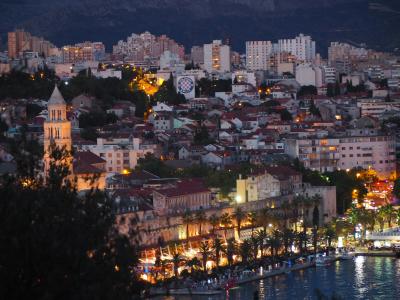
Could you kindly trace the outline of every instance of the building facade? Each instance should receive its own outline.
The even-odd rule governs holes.
[[[204,68],[207,72],[212,73],[222,73],[229,72],[231,68],[230,55],[230,47],[226,45],[223,45],[221,40],[215,40],[210,44],[204,44]]]

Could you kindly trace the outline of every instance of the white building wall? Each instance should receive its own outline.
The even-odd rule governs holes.
[[[273,47],[271,41],[246,41],[246,65],[247,69],[252,71],[259,70],[268,70],[268,63],[269,57],[272,53],[272,49]]]

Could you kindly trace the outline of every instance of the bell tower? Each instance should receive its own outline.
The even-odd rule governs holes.
[[[65,146],[66,150],[71,151],[72,147],[71,134],[71,122],[67,120],[67,110],[66,103],[57,86],[55,88],[48,102],[48,115],[47,119],[44,123],[44,173],[46,177],[50,167],[49,146],[53,143],[60,148]]]

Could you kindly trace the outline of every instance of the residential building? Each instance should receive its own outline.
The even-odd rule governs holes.
[[[90,151],[106,161],[106,171],[109,173],[120,173],[127,169],[133,169],[136,167],[137,163],[140,158],[144,158],[147,153],[153,153],[153,150],[143,146],[140,142],[140,139],[132,137],[122,138],[116,137],[107,139],[103,138],[97,138],[97,145],[84,145],[82,148]]]
[[[203,65],[204,63],[204,47],[202,46],[193,46],[191,49],[191,56],[190,54],[191,62],[195,65]]]
[[[180,181],[173,185],[160,189],[153,190],[153,200],[154,210],[158,212],[160,215],[171,214],[182,214],[186,211],[192,211],[209,208],[211,205],[211,192],[204,184],[201,180],[193,179]]]
[[[260,70],[268,70],[268,65],[270,56],[273,50],[273,46],[271,41],[246,41],[246,66],[247,70],[253,71]]]
[[[289,167],[283,166],[276,167],[266,167],[249,174],[246,179],[240,177],[236,182],[237,191],[236,198],[237,203],[247,203],[247,202],[264,200],[275,197],[291,194],[299,190],[302,186],[302,174]]]
[[[226,45],[223,45],[221,40],[215,40],[210,44],[204,44],[204,68],[207,72],[212,73],[222,73],[229,72],[231,68],[230,55],[230,47]]]
[[[292,54],[299,60],[305,62],[311,62],[315,59],[316,55],[316,44],[314,40],[313,42],[312,37],[302,34],[292,39],[282,39],[278,40],[278,46],[279,52],[288,52]]]

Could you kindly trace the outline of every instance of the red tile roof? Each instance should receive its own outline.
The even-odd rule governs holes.
[[[204,182],[200,179],[189,179],[191,180],[186,180],[178,182],[177,182],[175,186],[171,188],[161,189],[156,190],[156,192],[161,194],[167,197],[175,197],[188,195],[202,193],[209,193],[210,191],[206,186],[205,188]]]

